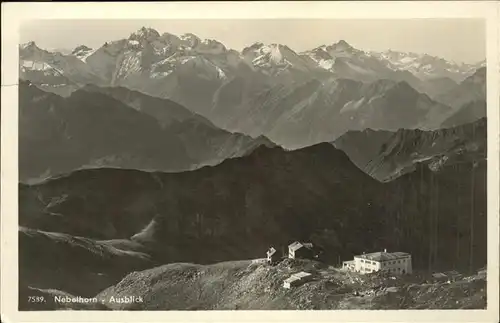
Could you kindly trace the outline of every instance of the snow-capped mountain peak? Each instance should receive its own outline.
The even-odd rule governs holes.
[[[39,48],[35,42],[34,41],[30,41],[19,46],[19,50],[20,58],[23,59],[30,59],[30,60],[35,58],[37,59],[41,59],[48,54],[49,54],[46,50]],[[56,54],[55,52],[54,55]]]
[[[338,41],[338,42],[328,46],[322,46],[319,48],[327,52],[332,58],[343,57],[349,57],[354,55],[363,53],[362,51],[358,50],[343,40]]]
[[[92,50],[93,49],[85,45],[79,45],[71,52],[71,56],[72,55],[78,56],[79,54],[86,53]]]
[[[349,50],[354,48],[344,40],[341,40],[336,43],[332,44],[331,47],[336,49],[339,50]]]
[[[262,43],[258,42],[242,50],[242,55],[246,62],[258,69],[268,70],[274,73],[286,69],[290,67],[299,70],[305,71],[314,68],[308,61],[287,46],[286,45],[274,43],[266,45]]]
[[[438,57],[427,54],[423,54],[410,52],[405,52],[390,50],[380,52],[368,52],[367,54],[372,57],[377,58],[389,68],[393,70],[406,71],[410,72],[421,79],[429,79],[441,77],[448,77],[455,81],[459,81],[465,75],[469,75],[475,71],[476,66],[472,64],[458,63]]]
[[[156,29],[143,27],[133,33],[129,36],[129,40],[142,41],[146,40],[147,41],[151,41],[155,40],[160,37],[160,34],[155,30]]]
[[[308,51],[301,53],[301,55],[308,57],[314,61],[322,68],[327,70],[331,70],[337,58],[352,58],[357,59],[357,57],[364,55],[364,52],[355,48],[348,43],[344,40],[341,40],[336,43],[329,45],[324,45],[320,46]]]
[[[283,61],[284,56],[283,50],[286,48],[282,45],[273,43],[267,46],[261,46],[258,51],[260,55],[266,55],[271,61],[275,63],[279,63]]]
[[[32,48],[38,48],[35,42],[33,41],[29,41],[29,42],[21,44],[19,47],[20,49],[24,50]]]
[[[75,56],[81,60],[81,61],[85,62],[88,56],[89,56],[96,51],[89,47],[84,45],[79,45],[81,46],[77,46],[71,53],[71,55]]]
[[[193,48],[197,46],[201,41],[201,39],[197,36],[191,33],[185,33],[179,37],[180,39],[188,44],[188,46]]]
[[[263,46],[265,45],[261,42],[256,42],[251,45],[246,47],[241,51],[242,55],[245,55],[250,52],[257,50]]]
[[[19,48],[20,53],[21,57],[23,57],[35,55],[42,55],[47,52],[46,51],[37,46],[37,45],[34,41],[30,41],[28,42],[20,45]]]

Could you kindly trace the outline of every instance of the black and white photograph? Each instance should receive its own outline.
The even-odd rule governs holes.
[[[488,189],[488,136],[490,127],[487,109],[487,22],[481,18],[397,19],[279,18],[253,19],[171,19],[165,11],[165,19],[30,19],[19,26],[17,82],[18,108],[17,257],[17,311],[164,311],[485,310],[490,304],[488,291],[488,216]]]

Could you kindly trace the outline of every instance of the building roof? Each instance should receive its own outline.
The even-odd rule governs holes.
[[[454,270],[450,271],[448,271],[444,273],[445,275],[452,276],[458,276],[462,275],[458,272]]]
[[[313,244],[311,243],[303,243],[296,241],[288,246],[291,250],[295,251],[303,247],[304,247],[309,249],[313,247]]]
[[[302,271],[303,272],[296,273],[291,276],[295,276],[294,277],[302,278],[306,277],[311,276],[311,273],[309,273]]]
[[[291,276],[285,280],[283,281],[286,283],[292,283],[292,282],[300,280],[301,278],[296,277],[292,276]]]
[[[290,283],[295,281],[300,280],[307,277],[311,276],[312,274],[305,272],[298,272],[300,273],[293,274],[288,278],[284,281]]]
[[[435,273],[431,275],[435,278],[446,278],[447,276],[445,274],[441,273]]]
[[[273,247],[271,247],[267,252],[268,256],[271,256],[276,253],[276,249]]]
[[[411,256],[409,253],[401,252],[390,252],[392,253],[386,252],[376,252],[367,254],[360,255],[356,255],[355,258],[361,258],[376,261],[386,261],[399,259],[404,258]]]
[[[353,260],[349,260],[347,261],[343,261],[343,263],[349,264],[353,264],[356,262]]]

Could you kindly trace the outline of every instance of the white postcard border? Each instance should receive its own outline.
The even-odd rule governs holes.
[[[2,64],[1,161],[1,306],[2,320],[6,322],[207,322],[323,322],[331,321],[352,322],[376,322],[380,321],[399,322],[494,322],[498,320],[499,296],[499,127],[500,44],[499,29],[500,4],[494,1],[458,1],[368,2],[360,1],[338,2],[218,2],[136,3],[132,2],[114,3],[35,3],[2,3]],[[484,310],[431,310],[367,311],[355,310],[333,311],[159,311],[137,312],[67,311],[47,312],[21,312],[17,311],[18,275],[17,251],[18,241],[18,179],[17,136],[18,130],[17,101],[19,25],[24,21],[35,19],[100,19],[301,19],[311,18],[326,19],[399,19],[428,18],[484,18],[487,23],[488,170],[488,308]]]

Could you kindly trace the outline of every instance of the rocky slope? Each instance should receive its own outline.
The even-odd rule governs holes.
[[[97,303],[89,304],[72,304],[50,303],[54,295],[75,296],[56,290],[30,289],[31,294],[44,296],[50,304],[42,304],[45,310],[55,309],[106,310],[327,310],[364,309],[368,310],[383,309],[484,309],[486,305],[486,275],[484,271],[470,274],[449,283],[436,281],[428,275],[418,273],[411,275],[394,277],[377,274],[360,275],[341,271],[328,265],[310,261],[285,260],[276,266],[267,266],[257,259],[227,262],[204,266],[185,263],[170,264],[129,274],[121,281],[96,295]],[[315,279],[302,285],[288,290],[282,287],[283,281],[292,274],[304,270],[313,274]],[[134,295],[140,301],[132,303],[118,303],[113,300]]]
[[[370,129],[362,131],[350,131],[333,142],[334,146],[345,151],[351,160],[361,169],[373,177],[381,181],[388,181],[403,174],[413,171],[418,163],[424,163],[436,166],[443,163],[451,164],[478,159],[486,159],[487,134],[486,117],[474,122],[451,128],[429,131],[402,129],[395,132],[385,131],[375,131]],[[451,125],[453,120],[465,120],[470,117],[470,113],[460,119],[460,115],[456,114],[448,120]],[[468,108],[462,111],[470,111]]]
[[[112,309],[121,310],[277,310],[398,309],[451,309],[456,308],[481,309],[486,307],[486,277],[482,274],[475,274],[450,284],[436,282],[418,275],[405,276],[394,278],[380,274],[361,275],[353,273],[348,273],[320,263],[288,259],[273,267],[256,262],[245,261],[221,263],[208,266],[200,266],[189,264],[172,264],[128,275],[120,283],[105,290],[96,296]],[[314,280],[303,285],[289,290],[283,288],[282,282],[292,274],[304,270],[313,274]],[[112,304],[106,301],[112,296],[117,297],[128,295],[131,291],[143,297],[143,302],[134,304]]]
[[[206,165],[214,165],[227,158],[244,155],[261,145],[275,146],[263,136],[255,139],[245,135],[227,132],[216,127],[208,120],[171,101],[152,97],[123,88],[99,88],[95,86],[89,86],[75,92],[65,98],[49,93],[41,91],[31,83],[21,81],[19,106],[20,156],[20,178],[24,181],[34,180],[83,168],[108,166],[152,170],[175,171],[191,169]]]

